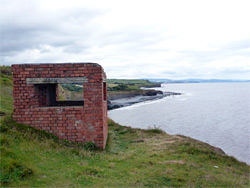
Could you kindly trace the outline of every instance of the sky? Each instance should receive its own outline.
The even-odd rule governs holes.
[[[178,79],[196,78],[207,79],[250,79],[250,10],[250,0],[104,0],[0,0],[0,22],[1,30],[0,37],[1,65],[5,65],[29,63],[54,63],[77,62],[94,62],[99,64],[103,67],[109,78],[155,78]]]

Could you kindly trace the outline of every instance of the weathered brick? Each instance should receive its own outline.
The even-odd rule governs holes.
[[[13,118],[19,123],[24,123],[37,128],[45,130],[58,136],[62,139],[66,139],[70,141],[83,142],[94,141],[100,148],[104,148],[106,142],[108,129],[107,126],[107,102],[104,97],[102,80],[106,80],[106,76],[101,66],[91,63],[78,63],[74,64],[70,63],[64,64],[34,64],[12,65],[13,76],[14,87],[13,85],[14,113]],[[84,77],[88,79],[88,83],[83,84],[84,107],[47,107],[47,99],[46,90],[38,89],[38,86],[26,83],[26,78],[49,78],[49,77],[53,78],[76,77]]]

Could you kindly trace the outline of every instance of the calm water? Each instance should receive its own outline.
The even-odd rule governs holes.
[[[204,83],[200,84],[163,84],[161,90],[164,91],[180,92],[184,94],[180,96],[167,97],[159,100],[140,103],[131,106],[109,111],[109,117],[120,124],[138,128],[142,128],[146,129],[154,126],[159,127],[170,134],[179,134],[191,137],[202,141],[214,146],[221,148],[226,153],[235,157],[240,160],[250,164],[250,83]]]

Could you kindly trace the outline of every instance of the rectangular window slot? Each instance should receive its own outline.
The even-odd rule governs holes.
[[[44,107],[69,106],[84,106],[83,95],[83,88],[78,89],[77,87],[83,85],[81,84],[35,84],[36,97],[38,97],[39,108],[40,107]]]

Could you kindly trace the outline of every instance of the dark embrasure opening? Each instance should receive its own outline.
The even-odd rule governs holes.
[[[84,106],[84,101],[82,100],[69,100],[61,101],[57,100],[58,98],[58,93],[57,88],[58,90],[58,85],[56,84],[35,84],[35,88],[36,96],[38,99],[39,103],[39,107],[44,107],[49,106],[47,107],[65,106]]]

